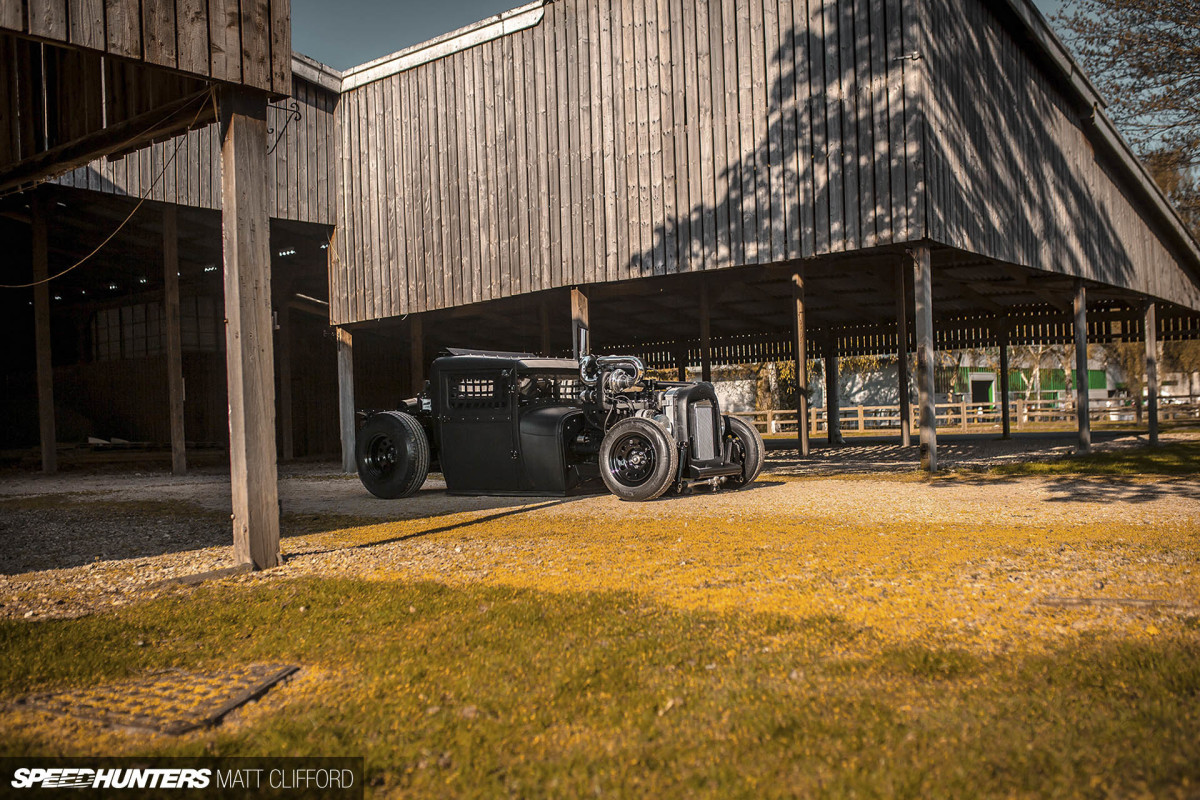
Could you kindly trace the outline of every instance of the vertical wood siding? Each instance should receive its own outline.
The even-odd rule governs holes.
[[[919,239],[925,236],[921,164],[922,122],[915,96],[921,67],[902,56],[916,49],[911,0],[561,0],[547,5],[542,23],[345,92],[336,114],[342,150],[336,246],[331,269],[331,317],[339,325],[568,285],[766,263]]]
[[[192,75],[259,88],[282,96],[291,93],[291,53],[290,0],[180,0],[5,0],[0,5],[0,29],[178,70]]]
[[[923,45],[928,66],[926,171],[928,231],[933,240],[1003,261],[1098,281],[1200,308],[1200,289],[1194,261],[1162,225],[1124,168],[1097,142],[1089,108],[1075,107],[1062,91],[1063,80],[1038,69],[1025,45],[986,3],[953,0],[925,0],[929,32]]]
[[[336,217],[334,205],[338,182],[336,172],[338,146],[334,115],[338,95],[296,77],[292,97],[269,106],[268,117],[272,141],[283,132],[268,161],[268,199],[270,215],[276,218],[333,225]],[[219,209],[221,196],[220,141],[215,124],[155,144],[114,161],[100,159],[55,179],[59,185],[134,197],[148,196],[152,200],[202,208]],[[301,118],[288,120],[294,102]]]

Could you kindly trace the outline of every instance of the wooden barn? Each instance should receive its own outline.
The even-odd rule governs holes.
[[[42,467],[53,470],[59,441],[169,442],[176,471],[207,446],[233,463],[236,542],[244,562],[270,566],[277,555],[276,459],[336,452],[353,468],[354,408],[390,406],[422,385],[426,362],[446,345],[571,353],[586,327],[592,349],[636,354],[660,370],[824,357],[834,406],[838,356],[917,352],[923,461],[936,469],[933,350],[998,345],[1073,341],[1086,370],[1086,342],[1142,340],[1200,335],[1200,249],[1104,113],[1104,102],[1028,0],[540,0],[342,73],[291,52],[288,0],[1,0],[0,34],[0,228],[6,240],[0,439],[6,449],[40,442]],[[1088,447],[1086,389],[1079,397],[1080,445]]]
[[[56,470],[59,411],[83,400],[84,413],[110,417],[101,424],[133,424],[153,402],[168,427],[175,471],[185,469],[185,362],[202,406],[225,383],[228,454],[233,484],[232,523],[237,561],[265,568],[278,563],[274,359],[271,279],[272,213],[289,212],[295,190],[268,191],[267,154],[272,145],[268,105],[306,94],[302,84],[293,85],[289,0],[238,4],[229,0],[5,0],[0,5],[0,81],[6,88],[0,107],[0,208],[7,248],[4,273],[6,419],[22,399],[35,398],[42,469]],[[25,391],[21,367],[31,359],[37,392]],[[223,382],[202,355],[223,351]],[[276,174],[293,166],[276,155]]]
[[[344,73],[338,114],[342,151],[341,202],[330,269],[330,320],[348,332],[383,334],[416,371],[436,347],[447,343],[569,350],[566,319],[586,309],[594,348],[637,353],[657,368],[791,358],[801,349],[835,363],[838,354],[919,351],[921,404],[931,406],[933,348],[1121,338],[1151,338],[1195,330],[1200,301],[1200,250],[1105,115],[1103,102],[1029,0],[751,0],[560,0],[533,4]],[[933,424],[925,424],[922,439],[931,467],[935,457]]]

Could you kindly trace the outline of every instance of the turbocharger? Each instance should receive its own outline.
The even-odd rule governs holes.
[[[642,377],[645,368],[643,363],[639,358],[632,356],[600,356],[588,355],[580,360],[580,379],[586,386],[596,386],[599,381],[601,390],[608,392],[622,391],[638,384]]]

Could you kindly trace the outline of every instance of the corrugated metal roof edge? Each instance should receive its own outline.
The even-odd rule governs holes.
[[[534,26],[542,20],[547,0],[535,0],[529,3],[391,54],[349,69],[342,73],[342,90],[347,91],[480,44]]]

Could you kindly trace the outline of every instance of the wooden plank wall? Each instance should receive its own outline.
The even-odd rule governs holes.
[[[937,241],[1003,261],[1090,279],[1159,297],[1200,310],[1200,277],[1194,263],[1156,218],[1127,173],[1098,142],[1088,108],[1076,107],[1061,90],[1066,81],[1039,68],[1016,21],[1002,18],[1005,5],[972,0],[924,0],[929,32],[924,45],[929,73],[927,168],[929,235]]]
[[[68,44],[74,47],[177,70],[190,75],[249,86],[280,95],[291,94],[291,55],[290,0],[23,0],[5,0],[0,6],[0,28],[49,42]]]
[[[293,84],[294,97],[270,105],[268,121],[275,133],[284,132],[268,161],[268,190],[270,215],[275,218],[334,225],[337,149],[334,114],[338,94],[296,77]],[[54,180],[61,185],[138,198],[147,193],[151,200],[219,210],[221,202],[220,136],[216,125],[211,125],[156,144],[113,161],[100,159]],[[300,116],[287,122],[293,102]]]
[[[337,243],[331,267],[331,317],[338,325],[569,285],[766,263],[920,239],[925,235],[920,164],[921,128],[913,80],[911,0],[572,0],[548,3],[542,23],[345,92],[337,113],[342,157]]]

